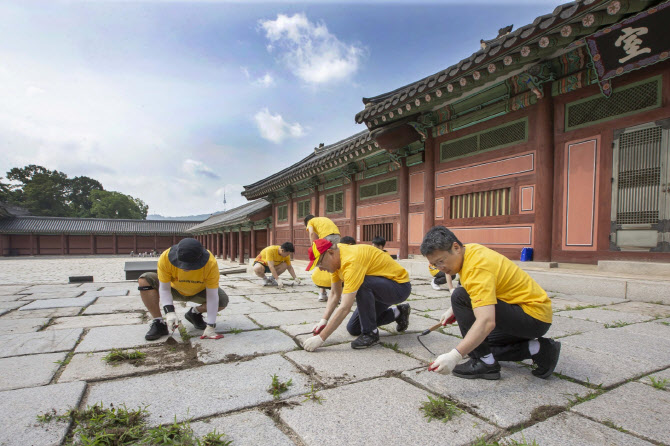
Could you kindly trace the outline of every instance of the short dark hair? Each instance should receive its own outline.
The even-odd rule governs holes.
[[[458,243],[460,247],[464,246],[451,230],[443,226],[433,226],[425,236],[420,247],[421,254],[424,256],[431,254],[436,251],[451,251],[454,242]]]
[[[356,244],[356,240],[351,236],[345,236],[341,238],[340,243],[351,245],[355,245]]]
[[[379,245],[383,247],[384,247],[386,243],[386,239],[380,236],[373,237],[372,244]]]
[[[284,242],[280,247],[282,250],[287,252],[294,253],[295,251],[294,245],[290,242]]]
[[[316,217],[315,216],[311,214],[308,214],[304,219],[304,223],[307,227],[308,222],[312,219]]]

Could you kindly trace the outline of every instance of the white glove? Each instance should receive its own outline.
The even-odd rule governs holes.
[[[200,339],[219,339],[224,337],[223,335],[216,332],[214,327],[210,325],[207,325],[206,329],[204,330],[203,335],[200,336]]]
[[[441,316],[440,323],[442,326],[446,326],[448,324],[452,324],[456,321],[455,317],[453,313],[453,310],[454,309],[450,308]]]
[[[313,327],[312,332],[314,335],[318,335],[326,326],[328,322],[328,320],[326,319],[322,319]]]
[[[449,353],[443,354],[437,357],[429,366],[428,370],[437,372],[443,374],[447,374],[451,373],[455,366],[462,360],[462,356],[456,349],[452,349]]]
[[[278,288],[282,289],[284,285],[282,280],[278,278],[279,279],[276,279],[277,284]]]
[[[168,330],[171,332],[177,328],[178,328],[179,324],[179,320],[175,312],[167,312],[165,316],[166,323],[168,327]]]
[[[294,285],[301,285],[301,281],[302,282],[300,278],[298,277],[297,276],[294,280]]]
[[[320,336],[314,336],[304,341],[303,346],[304,350],[311,352],[315,351],[317,348],[323,345],[324,341]]]

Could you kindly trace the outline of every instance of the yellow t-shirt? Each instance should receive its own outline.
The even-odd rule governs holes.
[[[434,277],[438,274],[440,270],[434,266],[435,265],[429,263],[428,266],[430,275]]]
[[[197,270],[185,271],[176,267],[169,261],[168,256],[170,248],[161,255],[157,264],[157,271],[159,282],[170,282],[172,287],[184,296],[192,296],[202,291],[206,288],[218,288],[220,275],[218,264],[214,256],[209,251],[209,258],[205,266]]]
[[[534,318],[547,323],[552,323],[551,302],[546,292],[524,271],[506,257],[484,246],[477,244],[466,244],[463,265],[460,272],[461,284],[470,296],[473,308],[489,305],[495,305],[498,299],[507,303],[520,306],[524,312]]]
[[[260,252],[255,261],[259,262],[266,266],[268,265],[268,261],[273,261],[274,265],[278,265],[282,263],[285,263],[290,266],[291,265],[290,256],[282,257],[279,253],[280,246],[272,245],[265,248]]]
[[[311,277],[316,286],[324,288],[331,288],[331,275],[327,271],[319,269],[320,268],[315,268],[313,273]]]
[[[365,276],[375,276],[384,277],[399,283],[404,283],[409,282],[409,274],[403,267],[386,253],[370,245],[348,245],[340,243],[338,246],[340,254],[340,268],[331,275],[331,281],[335,283],[340,281],[344,282],[343,294],[355,292],[359,289],[364,280]]]
[[[319,238],[323,238],[329,235],[334,234],[340,234],[338,227],[334,223],[333,221],[328,218],[324,217],[313,217],[308,223],[306,227],[306,231],[311,226]]]

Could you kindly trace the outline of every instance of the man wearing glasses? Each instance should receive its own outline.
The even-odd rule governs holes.
[[[351,343],[352,348],[361,349],[369,347],[379,342],[378,326],[385,325],[395,321],[397,332],[403,332],[408,328],[410,309],[410,305],[401,303],[408,299],[411,289],[408,272],[386,253],[370,245],[349,245],[343,244],[333,245],[331,241],[324,239],[317,239],[313,243],[309,253],[310,262],[306,270],[309,271],[316,267],[331,273],[331,293],[322,319],[313,329],[314,336],[306,340],[303,345],[306,351],[315,351],[334,332],[343,321],[356,301],[357,307],[347,325],[348,333],[359,337]]]
[[[452,373],[456,376],[469,379],[481,378],[491,380],[500,379],[500,366],[497,361],[519,361],[532,358],[535,367],[532,374],[545,380],[554,372],[560,353],[560,342],[542,337],[550,328],[552,321],[551,301],[544,290],[525,272],[506,257],[479,244],[462,244],[450,230],[443,226],[435,226],[428,231],[421,245],[421,252],[430,262],[447,275],[460,274],[462,286],[454,290],[451,296],[451,307],[441,318],[443,325],[455,316],[464,339],[451,352],[438,356],[428,369],[445,374]],[[471,359],[463,364],[458,364],[468,354]]]

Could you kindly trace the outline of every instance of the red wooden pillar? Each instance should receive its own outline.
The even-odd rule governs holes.
[[[6,236],[1,234],[0,235],[0,257],[3,256],[5,256],[5,248],[6,250],[5,244]]]
[[[535,205],[534,246],[534,261],[551,261],[551,254],[552,234],[553,230],[552,221],[554,210],[554,181],[554,118],[553,114],[554,110],[553,97],[551,93],[551,85],[547,84],[544,89],[544,96],[536,105],[535,119],[537,119],[535,135],[536,135],[537,165],[536,185],[534,201]]]
[[[244,254],[243,237],[243,233],[241,228],[239,228],[238,237],[239,257],[239,264],[244,264]]]
[[[249,259],[255,258],[256,256],[256,248],[255,231],[252,223],[251,229],[250,232],[250,244]]]
[[[236,254],[236,249],[234,237],[234,232],[231,228],[230,235],[230,260],[231,262],[235,260]]]
[[[113,254],[117,255],[118,253],[118,239],[117,234],[113,234]]]
[[[399,179],[400,203],[400,223],[399,246],[399,250],[398,259],[406,259],[408,255],[408,224],[409,202],[409,170],[404,159],[401,159],[401,165]]]
[[[435,225],[435,166],[436,162],[435,157],[435,144],[432,136],[432,132],[427,132],[428,134],[424,146],[425,149],[424,154],[424,231],[426,232]]]
[[[293,198],[291,194],[289,194],[288,207],[289,230],[290,233],[288,241],[289,241],[294,244],[294,236],[293,225],[295,217],[293,202],[294,204]]]
[[[36,254],[39,255],[40,255],[40,235],[38,234],[35,236],[36,240]]]
[[[154,234],[154,240],[153,249],[156,250],[158,249],[157,236],[157,234]]]
[[[96,240],[94,235],[92,233],[90,236],[90,254],[94,255],[95,253],[96,255]]]
[[[136,234],[134,234],[133,239],[133,251],[136,256],[138,253],[138,239]]]
[[[349,235],[355,238],[357,242],[360,242],[360,238],[357,232],[357,183],[355,173],[351,177],[351,193],[350,195],[351,199],[349,205],[349,215],[351,231]]]
[[[175,245],[177,243],[176,239],[176,235],[173,234],[172,239],[172,245]]]
[[[35,236],[35,235],[31,233],[29,237],[30,250],[30,254],[31,256],[34,255]]]
[[[315,185],[314,189],[314,193],[315,203],[314,208],[312,214],[316,216],[321,216],[319,215],[320,211],[320,197],[318,185]]]
[[[227,259],[227,250],[228,246],[227,241],[227,236],[225,232],[226,231],[222,232],[222,259],[225,260]]]
[[[266,245],[268,246],[272,245],[272,240],[271,235],[272,233],[270,224],[268,224],[266,228],[266,233],[267,231],[266,238]]]

